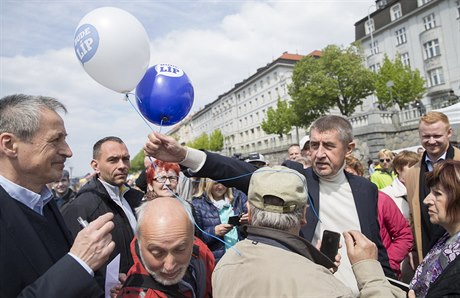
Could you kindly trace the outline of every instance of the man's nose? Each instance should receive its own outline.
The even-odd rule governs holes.
[[[170,272],[174,271],[175,267],[176,267],[176,263],[175,259],[173,255],[169,254],[166,258],[163,266],[165,271]]]

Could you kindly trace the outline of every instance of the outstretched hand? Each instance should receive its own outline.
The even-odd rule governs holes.
[[[157,159],[167,162],[175,162],[177,163],[185,159],[187,152],[186,147],[182,146],[172,137],[160,134],[161,133],[153,132],[148,135],[148,140],[144,146],[144,151],[146,156],[151,156]]]
[[[346,232],[342,232],[345,240],[347,250],[347,254],[352,265],[358,262],[363,260],[370,259],[377,260],[378,254],[377,246],[359,231],[354,231],[353,230]]]

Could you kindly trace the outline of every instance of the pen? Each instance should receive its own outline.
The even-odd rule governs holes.
[[[89,224],[88,222],[81,217],[78,217],[77,220],[82,228],[86,228]]]

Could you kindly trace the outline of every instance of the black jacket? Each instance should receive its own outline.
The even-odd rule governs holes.
[[[427,294],[426,298],[452,297],[460,297],[460,284],[459,280],[460,274],[460,258],[458,255],[455,260],[448,265],[437,279],[433,283],[430,287]]]
[[[130,243],[135,235],[130,225],[129,221],[121,207],[114,202],[110,197],[103,184],[99,181],[97,177],[93,177],[88,183],[83,186],[77,194],[76,198],[66,205],[62,212],[64,218],[74,238],[81,229],[77,220],[79,216],[90,222],[96,219],[100,216],[109,212],[114,214],[113,220],[115,227],[112,231],[112,239],[115,243],[115,248],[110,257],[109,262],[120,253],[120,273],[127,273],[130,268],[133,264],[133,260],[130,251]],[[135,210],[140,204],[144,194],[140,191],[132,188],[125,193],[124,197],[127,201],[135,215]]]

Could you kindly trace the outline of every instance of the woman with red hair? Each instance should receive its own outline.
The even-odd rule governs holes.
[[[160,160],[154,160],[153,163],[149,164],[146,170],[147,182],[147,190],[146,194],[145,199],[150,200],[154,199],[158,197],[176,197],[176,191],[179,179],[180,168],[178,164],[176,163],[165,162]]]

